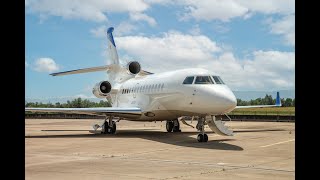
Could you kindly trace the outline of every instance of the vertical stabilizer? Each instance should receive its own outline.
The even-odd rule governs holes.
[[[108,28],[107,32],[108,44],[108,53],[110,57],[111,63],[112,64],[119,64],[119,60],[117,52],[115,43],[113,37],[112,33],[114,29],[115,28],[112,27]]]
[[[276,101],[275,105],[278,106],[282,106],[281,103],[279,92],[277,92]]]

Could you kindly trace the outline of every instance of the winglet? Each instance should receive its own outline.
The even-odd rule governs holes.
[[[279,92],[277,92],[276,100],[276,104],[274,105],[278,106],[282,106],[280,98]]]

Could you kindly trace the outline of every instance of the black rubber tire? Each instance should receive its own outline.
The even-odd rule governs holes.
[[[105,134],[109,134],[109,127],[107,122],[105,122],[103,126],[104,126],[104,132],[101,133]]]
[[[208,140],[208,136],[209,135],[205,134],[203,136],[203,142],[207,142]]]
[[[181,132],[180,128],[180,124],[178,120],[177,119],[178,125],[179,126],[174,126],[174,121],[173,124],[173,132]]]
[[[110,128],[109,126],[110,130],[110,132],[109,130],[110,134],[115,134],[116,132],[116,123],[113,121],[111,122],[112,124]]]
[[[198,134],[197,138],[198,142],[203,142],[204,138],[202,134]]]
[[[166,128],[167,132],[172,132],[174,124],[172,121],[167,121],[166,124]]]

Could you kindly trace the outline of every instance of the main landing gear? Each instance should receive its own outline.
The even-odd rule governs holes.
[[[205,134],[204,130],[205,120],[203,117],[200,117],[196,126],[197,130],[199,130],[201,134],[198,134],[197,138],[198,142],[207,142],[208,140],[208,136],[209,135]]]
[[[175,120],[168,120],[166,123],[166,128],[167,132],[181,132],[179,120],[178,122],[178,119],[173,119]]]
[[[116,122],[112,120],[114,118],[110,117],[108,119],[109,119],[109,123],[107,119],[106,117],[104,124],[102,125],[102,129],[101,133],[104,134],[115,134],[116,132]]]

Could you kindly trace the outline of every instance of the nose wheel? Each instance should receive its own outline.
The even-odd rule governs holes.
[[[209,135],[205,134],[204,129],[204,122],[205,122],[204,118],[199,118],[198,122],[196,126],[197,130],[200,131],[200,135],[199,133],[197,137],[198,142],[207,142],[208,140],[208,136]]]
[[[208,137],[207,134],[198,134],[197,138],[198,142],[207,142],[208,141]]]

